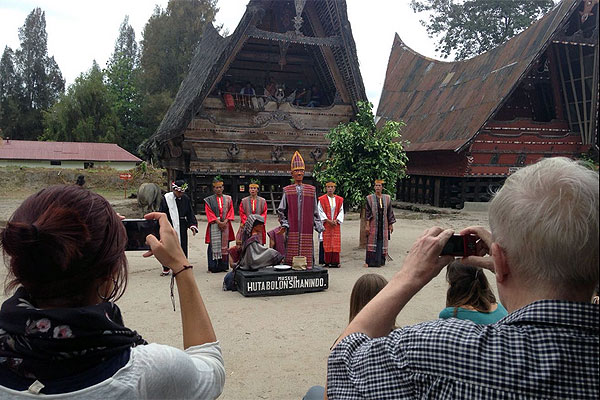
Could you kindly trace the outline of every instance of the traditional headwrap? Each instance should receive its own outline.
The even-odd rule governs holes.
[[[304,161],[302,157],[298,151],[296,151],[293,156],[291,160],[291,171],[299,170],[303,170],[305,169],[305,165]]]
[[[326,188],[328,186],[332,186],[336,187],[337,186],[335,182],[331,181],[327,181],[325,184]]]
[[[373,182],[376,184],[383,184],[386,182],[382,179],[377,179]]]
[[[264,224],[264,219],[261,215],[257,214],[252,214],[250,215],[249,215],[243,227],[242,239],[242,243],[243,242],[249,238],[255,225],[260,224]]]
[[[249,186],[249,188],[259,188],[260,181],[257,179],[251,179]]]
[[[171,183],[171,187],[173,191],[185,192],[188,188],[188,184],[185,181],[181,180],[176,180],[178,181],[174,181]]]
[[[214,187],[218,186],[219,184],[223,184],[223,180],[220,175],[216,175],[213,180],[212,185]]]

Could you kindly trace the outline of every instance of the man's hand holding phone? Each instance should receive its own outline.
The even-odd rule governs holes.
[[[492,237],[491,233],[486,228],[479,226],[472,226],[464,229],[459,233],[462,235],[473,235],[476,237],[475,250],[474,254],[469,255],[460,260],[463,264],[475,267],[487,269],[495,273],[493,258],[491,257]]]

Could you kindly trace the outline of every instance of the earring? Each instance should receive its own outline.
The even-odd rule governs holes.
[[[118,286],[117,281],[115,278],[111,278],[113,282],[113,287],[111,293],[107,296],[105,296],[99,293],[99,290],[101,285],[97,287],[97,294],[100,299],[105,302],[107,302],[114,298],[119,289]]]

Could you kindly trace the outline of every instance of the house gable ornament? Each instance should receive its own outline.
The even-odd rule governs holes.
[[[305,125],[303,121],[293,116],[288,112],[277,110],[278,111],[260,113],[254,117],[253,121],[255,125],[260,126],[266,126],[270,121],[281,122],[287,122],[294,128],[301,130],[305,129]]]

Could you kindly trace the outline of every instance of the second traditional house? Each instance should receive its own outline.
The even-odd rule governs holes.
[[[546,15],[520,34],[498,47],[465,61],[443,62],[427,58],[409,49],[397,35],[390,56],[383,90],[377,113],[380,123],[386,120],[403,120],[406,124],[402,132],[403,139],[411,141],[407,148],[409,178],[399,183],[398,200],[461,208],[465,201],[487,201],[491,191],[516,169],[535,162],[543,157],[563,156],[575,158],[591,150],[597,151],[598,91],[598,0],[564,0]]]

